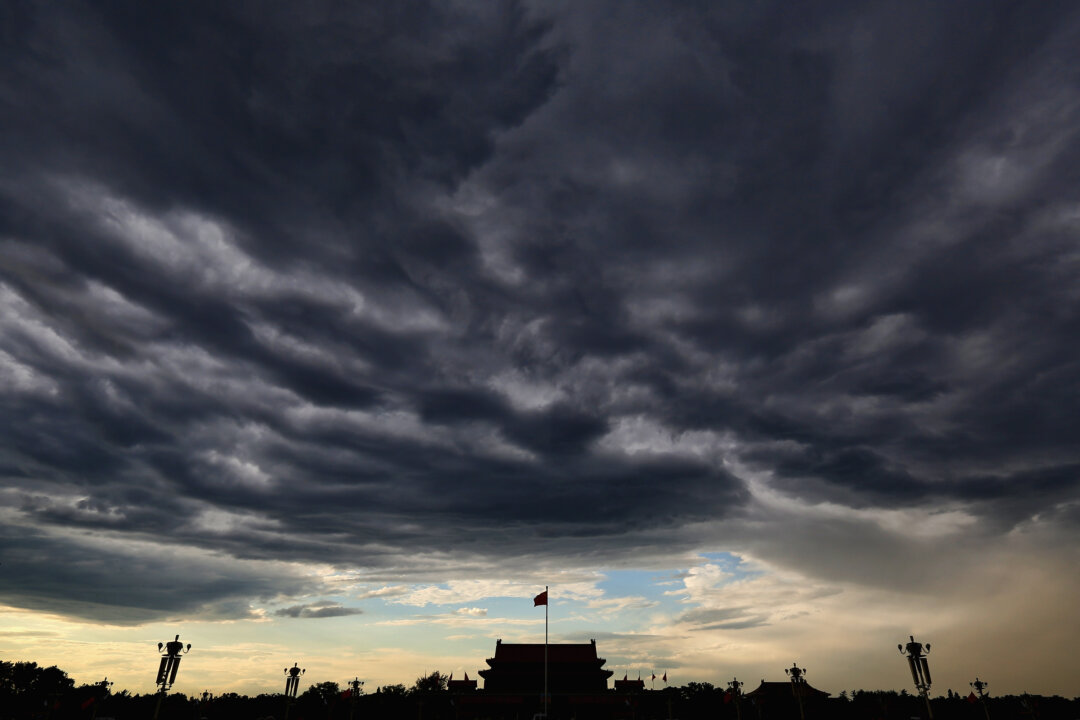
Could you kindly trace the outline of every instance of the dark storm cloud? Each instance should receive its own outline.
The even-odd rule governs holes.
[[[703,521],[747,518],[754,497],[734,467],[793,497],[861,510],[957,508],[977,519],[977,533],[1000,534],[1034,517],[1074,527],[1080,392],[1077,232],[1080,16],[1066,3],[693,4],[609,3],[454,5],[409,2],[387,8],[193,3],[7,4],[0,20],[0,387],[6,431],[0,453],[5,528],[38,549],[90,533],[243,559],[313,561],[408,574],[426,553],[459,551],[497,568],[520,556],[611,560],[692,547],[680,530]],[[26,561],[10,567],[5,602],[110,619],[126,600],[107,591],[76,608],[74,586],[98,587],[101,574],[43,574]],[[172,613],[299,591],[286,573],[202,586],[183,607],[132,588],[138,613]],[[132,582],[168,584],[150,562],[133,565]],[[19,534],[29,524],[60,535]]]
[[[420,395],[420,418],[431,423],[456,423],[473,420],[489,422],[500,429],[507,438],[517,444],[546,455],[568,453],[574,454],[582,452],[591,443],[609,430],[604,418],[594,417],[563,404],[557,404],[542,411],[530,413],[517,413],[503,400],[490,392],[456,392],[443,390]]]
[[[273,569],[266,570],[187,551],[168,550],[146,545],[50,535],[24,527],[4,527],[0,555],[4,570],[0,577],[0,600],[6,604],[119,625],[137,624],[163,618],[208,619],[230,619],[255,617],[250,603],[272,601],[280,595],[303,591],[311,581]]]

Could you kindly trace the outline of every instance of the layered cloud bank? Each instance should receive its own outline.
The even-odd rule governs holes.
[[[877,654],[922,627],[952,640],[958,667],[1002,642],[1023,642],[1027,655],[994,659],[1005,689],[1077,692],[1057,666],[1080,627],[1067,607],[1076,594],[1080,466],[1080,200],[1080,15],[1069,3],[769,4],[570,3],[406,4],[383,9],[182,3],[6,6],[0,68],[0,393],[5,431],[0,442],[0,600],[19,615],[136,626],[162,621],[413,623],[510,635],[522,617],[489,608],[492,598],[527,597],[548,582],[581,614],[580,634],[608,632],[627,668],[664,661],[703,675],[750,657],[762,670],[831,636],[827,661],[869,686],[889,683]],[[640,587],[604,587],[596,572],[654,572]],[[701,557],[728,551],[758,574],[743,576]]]

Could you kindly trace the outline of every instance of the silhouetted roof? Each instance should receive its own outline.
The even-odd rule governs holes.
[[[630,679],[614,680],[614,688],[616,691],[629,692],[643,692],[645,687],[645,681],[639,678],[637,679]]]
[[[597,656],[595,644],[591,643],[571,644],[562,643],[548,645],[548,663],[595,663],[601,659]],[[544,661],[544,644],[512,644],[499,642],[496,647],[494,660],[501,662],[526,662],[531,663]]]
[[[762,681],[759,687],[744,696],[751,699],[793,699],[795,695],[791,681],[771,682]],[[799,684],[799,689],[804,699],[821,698],[827,698],[831,694],[812,687],[808,683],[804,682]]]
[[[479,675],[485,679],[485,691],[498,693],[519,692],[542,692],[544,685],[544,667],[545,645],[540,643],[530,644],[503,643],[500,639],[496,645],[495,656],[486,660],[490,668],[479,670]],[[613,673],[609,670],[603,669],[604,659],[597,656],[595,641],[585,644],[561,643],[547,645],[549,670],[548,675],[549,691],[555,694],[600,692],[607,690],[607,680]]]

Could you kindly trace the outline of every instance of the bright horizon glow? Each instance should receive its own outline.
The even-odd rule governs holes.
[[[842,690],[907,689],[907,668],[894,646],[911,635],[933,645],[934,694],[966,688],[966,675],[994,676],[997,694],[1028,692],[1069,695],[1072,679],[1063,672],[1059,678],[1006,657],[969,668],[954,664],[960,641],[989,646],[978,631],[983,615],[940,606],[933,621],[911,607],[920,597],[816,583],[796,573],[780,571],[730,553],[709,553],[688,569],[608,569],[564,588],[551,585],[551,643],[597,641],[598,652],[617,677],[668,673],[670,685],[705,681],[721,687],[733,676],[782,681],[783,668],[794,661],[807,668],[810,684],[836,695]],[[350,604],[352,597],[367,594],[362,614],[322,618],[277,618],[269,607],[255,609],[259,617],[253,620],[156,622],[133,627],[89,624],[28,611],[4,610],[3,658],[60,666],[79,684],[96,682],[106,675],[116,683],[114,691],[153,692],[157,641],[169,641],[177,632],[193,649],[183,660],[174,691],[193,695],[205,689],[251,695],[283,691],[282,669],[297,662],[308,670],[301,687],[324,681],[344,682],[359,675],[368,693],[383,685],[405,684],[434,670],[477,679],[498,638],[506,642],[543,642],[543,612],[530,604],[537,584],[465,581],[397,587],[393,592],[357,588],[319,601],[324,605]]]

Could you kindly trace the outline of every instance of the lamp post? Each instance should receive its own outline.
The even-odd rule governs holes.
[[[785,673],[789,676],[794,696],[797,700],[800,713],[800,720],[805,720],[805,715],[803,703],[803,693],[805,682],[804,675],[807,669],[798,667],[795,662],[791,668],[785,669]]]
[[[110,694],[110,689],[114,683],[105,677],[103,680],[95,684],[98,689],[98,692],[95,696],[95,701],[93,704],[93,709],[91,715],[91,720],[95,720],[100,703],[106,697]]]
[[[932,682],[927,659],[931,646],[927,643],[923,652],[924,645],[914,640],[913,636],[909,636],[909,644],[897,646],[899,651],[906,656],[914,684],[919,693],[925,700],[929,720],[933,720],[933,716],[930,701],[929,692]]]
[[[974,682],[968,683],[974,690],[983,706],[986,720],[990,720],[990,717],[986,700],[986,695],[985,691],[989,683],[981,680],[977,677]]]
[[[727,683],[730,695],[735,703],[738,720],[741,720],[741,688],[743,687],[744,683],[735,678]]]
[[[358,700],[358,696],[362,693],[362,688],[364,684],[364,681],[360,681],[357,676],[353,681],[349,681],[347,685],[350,689],[350,704],[349,719],[353,720],[355,708]]]
[[[306,669],[300,668],[295,662],[293,668],[285,668],[284,671],[286,677],[285,702],[285,720],[289,719],[288,718],[291,700],[295,699],[297,695],[299,683],[299,678],[306,673]]]
[[[182,655],[190,651],[191,647],[190,643],[185,646],[179,639],[179,635],[175,635],[174,641],[166,643],[158,643],[157,649],[161,656],[156,681],[158,688],[158,696],[153,717],[157,720],[159,713],[162,699],[175,682],[178,669]]]
[[[214,699],[214,695],[208,690],[204,690],[198,697],[196,700],[196,718],[206,718],[206,706]]]

